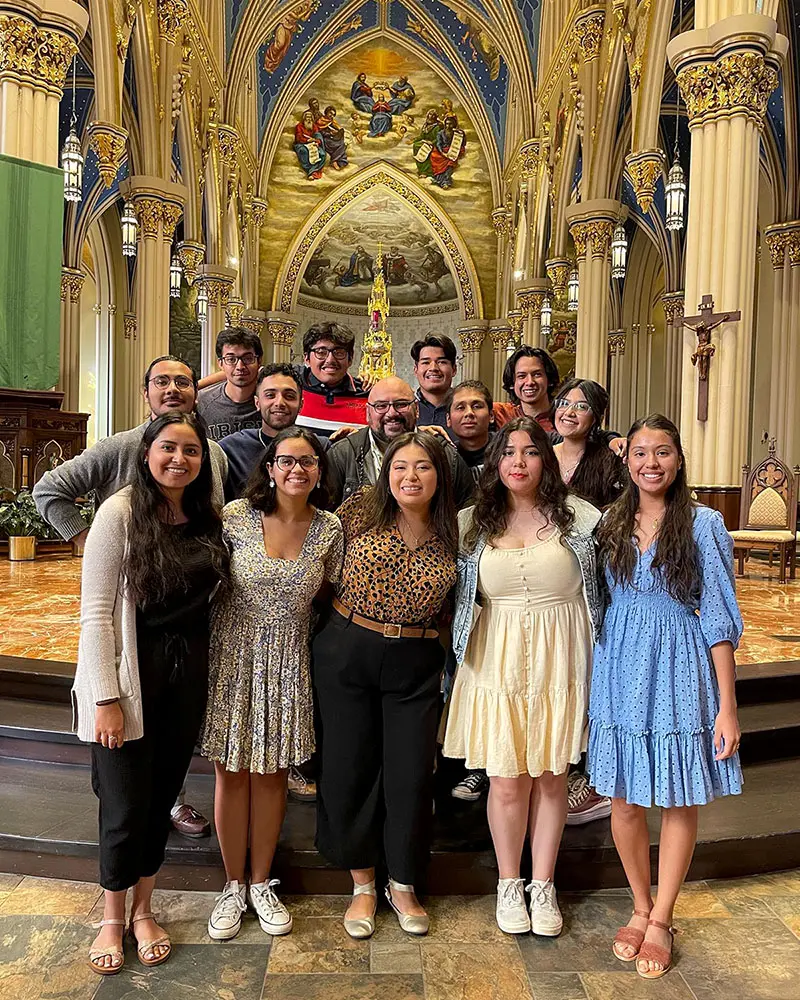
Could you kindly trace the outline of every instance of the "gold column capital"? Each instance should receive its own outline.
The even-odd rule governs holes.
[[[497,320],[490,323],[489,331],[494,351],[498,352],[507,350],[513,331],[511,324],[503,320]]]
[[[556,295],[561,296],[566,290],[569,274],[573,266],[572,261],[568,258],[553,258],[545,261],[546,272],[550,280]]]
[[[790,267],[794,268],[800,266],[800,230],[795,229],[787,233],[787,247]]]
[[[515,296],[518,306],[523,312],[526,317],[531,315],[536,316],[540,315],[544,300],[547,295],[546,288],[521,288],[515,291]]]
[[[229,328],[241,326],[242,317],[245,309],[245,304],[242,299],[229,296],[226,306],[226,319]]]
[[[139,223],[142,239],[158,239],[162,218],[162,201],[157,197],[142,194],[134,196],[137,219]]]
[[[123,316],[123,327],[124,339],[129,340],[137,340],[137,317],[135,313],[129,312],[125,312]]]
[[[164,241],[171,244],[174,237],[175,229],[183,214],[183,207],[173,202],[163,202],[161,210],[162,223],[163,229],[162,233]]]
[[[242,148],[242,141],[236,128],[226,124],[218,124],[216,134],[221,161],[230,169],[234,170],[238,169]]]
[[[202,262],[205,256],[205,245],[196,241],[184,240],[177,246],[177,252],[184,274],[189,285],[194,284],[198,269]]]
[[[62,302],[66,301],[68,295],[70,303],[75,304],[79,302],[80,296],[85,278],[85,273],[79,269],[63,266],[61,273],[61,286],[60,297]]]
[[[256,334],[260,338],[263,336],[266,325],[266,314],[258,310],[245,310],[240,320],[238,325],[251,332]]]
[[[258,230],[263,226],[267,212],[267,200],[257,197],[253,197],[251,204],[251,222]]]
[[[676,291],[667,293],[662,296],[662,303],[667,323],[673,325],[682,320],[684,313],[684,303],[685,297],[683,291]]]
[[[462,325],[456,330],[462,349],[464,353],[474,353],[479,352],[487,334],[488,330],[488,324],[484,321],[474,321],[474,322]]]
[[[274,345],[290,348],[293,344],[297,329],[297,323],[289,319],[279,316],[267,315],[267,328]]]
[[[189,8],[187,0],[158,0],[157,9],[159,28],[162,37],[170,44],[174,44],[177,39],[178,32],[185,19],[189,16]]]
[[[491,214],[492,225],[497,236],[500,238],[509,237],[511,230],[511,218],[510,213],[507,207],[502,206],[493,210]]]
[[[577,254],[579,259],[585,256],[588,249],[592,257],[599,258],[606,257],[609,251],[614,225],[612,219],[598,218],[597,219],[577,220],[571,223],[569,228],[575,244]]]
[[[789,239],[789,234],[780,228],[775,229],[767,229],[765,233],[765,241],[770,254],[771,263],[774,270],[782,270],[784,265],[785,255]]]
[[[641,210],[646,213],[650,211],[658,178],[662,175],[665,163],[665,154],[659,147],[629,154],[626,158],[625,164]]]
[[[599,55],[605,24],[605,11],[603,7],[596,7],[587,11],[576,19],[574,30],[574,38],[583,59],[586,62],[596,59]]]
[[[98,161],[98,168],[106,188],[110,188],[113,184],[119,169],[125,149],[128,136],[127,130],[110,122],[96,120],[89,123],[87,130],[89,137],[89,148],[95,151]]]
[[[691,127],[702,125],[707,121],[739,114],[747,116],[761,128],[764,124],[769,97],[778,85],[778,74],[762,53],[755,51],[732,52],[713,60],[695,62],[680,68],[676,78],[687,107]]]
[[[612,357],[625,356],[626,333],[624,330],[609,331],[607,339],[609,353]]]
[[[59,93],[63,91],[67,70],[78,48],[76,38],[55,28],[38,24],[15,13],[1,13],[0,18],[0,77],[11,75],[21,77],[29,84],[41,86]]]
[[[208,296],[208,302],[209,306],[227,307],[233,283],[233,279],[223,275],[202,274],[202,282]]]
[[[546,149],[544,140],[537,138],[525,140],[520,146],[517,155],[520,171],[523,179],[527,180],[535,176]]]

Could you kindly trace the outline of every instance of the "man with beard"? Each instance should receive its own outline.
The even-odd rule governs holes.
[[[419,424],[424,427],[436,425],[444,428],[448,427],[445,400],[451,388],[456,371],[457,350],[451,338],[445,335],[427,334],[424,338],[415,342],[410,352],[414,365],[414,375],[418,378],[419,387],[415,396],[417,403]]]
[[[400,378],[393,376],[379,381],[372,387],[367,404],[367,418],[368,426],[351,434],[334,445],[329,452],[329,489],[332,510],[362,486],[376,484],[384,454],[391,440],[415,428],[417,424],[417,403],[411,386]],[[460,508],[471,502],[474,486],[472,475],[454,447],[443,445],[452,473],[456,505]]]
[[[365,407],[367,395],[359,379],[350,375],[348,370],[353,361],[355,345],[354,333],[346,326],[333,321],[310,326],[303,339],[303,351],[305,366],[297,370],[302,382],[303,394],[301,410],[296,422],[314,431],[319,437],[328,437],[341,426],[362,425],[366,423]]]
[[[227,502],[242,496],[250,476],[267,449],[271,440],[281,430],[295,423],[302,404],[303,389],[300,377],[292,365],[284,363],[275,363],[264,366],[259,371],[255,391],[254,401],[261,418],[260,428],[247,428],[221,439],[220,445],[228,457],[228,475],[225,487],[225,498]],[[327,444],[326,439],[322,438],[323,445]]]

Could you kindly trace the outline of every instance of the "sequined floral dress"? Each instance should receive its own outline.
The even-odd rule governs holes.
[[[265,552],[260,514],[247,500],[237,499],[223,509],[224,535],[231,549],[232,592],[218,602],[212,614],[209,674],[209,697],[201,744],[202,755],[225,766],[226,770],[268,773],[308,760],[315,748],[309,661],[310,625],[313,599],[324,580],[338,581],[342,558],[342,528],[337,516],[316,510],[298,558],[294,560],[271,558]]]

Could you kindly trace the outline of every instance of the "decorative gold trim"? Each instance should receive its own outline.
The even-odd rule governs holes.
[[[67,70],[78,48],[73,38],[53,29],[39,26],[24,18],[16,15],[2,14],[0,18],[0,76],[9,72],[24,77],[27,82],[40,85],[44,83],[63,91]]]
[[[500,238],[508,237],[511,232],[511,216],[507,207],[502,206],[493,210],[491,214],[491,221],[496,235]]]
[[[553,258],[545,262],[546,273],[552,284],[554,291],[557,296],[563,295],[566,289],[570,270],[572,267],[572,262],[567,258]]]
[[[527,180],[533,177],[537,174],[542,152],[542,141],[538,138],[527,140],[521,144],[518,153],[518,160],[519,166],[523,179]]]
[[[123,325],[124,339],[129,340],[137,340],[137,318],[135,314],[130,312],[125,312],[123,318]]]
[[[79,302],[81,293],[85,278],[85,274],[82,270],[65,267],[62,267],[61,278],[61,289],[60,293],[61,301],[65,302],[68,294],[71,305]]]
[[[271,337],[273,344],[278,346],[291,347],[294,341],[297,329],[297,324],[293,322],[269,318],[268,316],[267,323],[268,331]]]
[[[183,214],[183,206],[170,202],[164,202],[162,208],[162,215],[163,237],[164,241],[168,243],[172,242],[177,225]]]
[[[547,293],[543,290],[523,290],[516,291],[515,295],[518,306],[526,316],[540,316],[543,303]]]
[[[665,293],[662,297],[662,303],[667,324],[674,326],[682,320],[684,313],[684,308],[685,304],[683,291],[674,291],[676,292]]]
[[[110,122],[98,121],[93,121],[88,125],[89,141],[89,148],[95,151],[98,161],[98,168],[106,188],[110,188],[114,182],[124,155],[128,135],[127,130]]]
[[[789,258],[789,263],[792,268],[800,266],[800,232],[795,230],[787,233],[787,247]]]
[[[507,350],[508,346],[513,334],[513,329],[510,323],[491,323],[489,331],[492,342],[493,351],[500,352]]]
[[[619,357],[624,356],[625,352],[626,336],[625,332],[616,331],[618,332],[609,333],[607,340],[608,344],[608,351],[611,357]]]
[[[207,292],[208,296],[208,305],[216,307],[227,307],[229,301],[233,283],[233,278],[220,275],[212,275],[204,274],[202,277],[203,285]]]
[[[601,9],[594,9],[577,19],[575,23],[574,34],[575,39],[584,61],[591,61],[599,56],[603,36],[605,20],[605,12]]]
[[[579,220],[572,223],[569,228],[575,244],[577,254],[579,258],[584,257],[588,248],[593,258],[602,258],[608,256],[614,225],[610,219],[593,219],[589,220]]]
[[[251,204],[251,220],[253,225],[260,230],[265,222],[267,211],[267,201],[261,198],[253,197]]]
[[[169,44],[175,44],[178,33],[184,21],[190,15],[187,0],[158,0],[157,12],[160,34]]]
[[[470,326],[466,327],[460,327],[456,330],[462,349],[463,353],[475,353],[479,352],[487,334],[488,330],[488,326]]]
[[[139,223],[141,236],[145,239],[157,239],[162,219],[162,200],[149,196],[138,196],[134,195],[134,199],[137,219]]]
[[[651,208],[657,182],[663,172],[665,161],[665,155],[662,149],[658,148],[629,154],[626,158],[625,164],[640,207],[647,214]]]
[[[186,280],[189,285],[193,284],[197,275],[197,272],[204,259],[206,249],[204,244],[196,241],[185,241],[180,242],[177,248],[177,252]]]
[[[721,116],[744,114],[763,128],[769,96],[778,87],[778,76],[776,70],[766,62],[764,54],[749,51],[729,54],[713,62],[702,62],[686,66],[678,72],[678,83],[689,113],[690,126],[695,127]]]

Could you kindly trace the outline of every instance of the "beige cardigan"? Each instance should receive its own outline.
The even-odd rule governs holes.
[[[81,740],[95,743],[95,711],[97,702],[118,697],[124,718],[124,736],[126,740],[140,739],[143,735],[142,704],[137,655],[136,604],[122,594],[121,570],[128,533],[131,487],[125,487],[105,501],[98,509],[86,541],[82,570],[80,632],[77,668],[72,690],[73,728]]]

